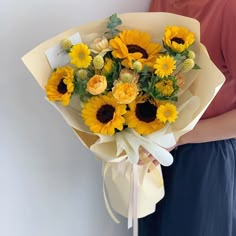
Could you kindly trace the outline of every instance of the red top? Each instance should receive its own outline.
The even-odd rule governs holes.
[[[226,81],[204,114],[202,118],[208,118],[216,116],[231,110],[236,109],[236,0],[152,0],[150,7],[150,11],[169,12],[197,19],[201,24],[201,42],[205,45],[212,60],[215,64],[222,72],[226,76]]]

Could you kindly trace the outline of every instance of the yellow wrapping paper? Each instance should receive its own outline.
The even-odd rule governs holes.
[[[196,62],[202,69],[189,72],[184,86],[181,91],[177,107],[179,107],[179,117],[175,124],[167,127],[163,130],[147,136],[143,144],[151,147],[158,145],[165,147],[173,146],[179,137],[193,128],[200,118],[224,82],[224,76],[211,61],[204,46],[200,42],[200,27],[199,22],[193,19],[169,13],[129,13],[119,15],[122,21],[121,29],[136,29],[150,33],[153,41],[162,39],[165,26],[174,25],[186,27],[196,34],[196,42],[193,49],[197,55]],[[122,137],[108,139],[101,135],[91,134],[88,129],[84,126],[80,116],[80,112],[79,101],[73,98],[69,107],[62,107],[56,103],[55,106],[65,119],[82,143],[100,158],[105,160],[104,173],[105,182],[110,200],[111,205],[114,210],[124,216],[128,217],[128,211],[130,200],[130,187],[132,183],[132,164],[126,160],[128,151],[122,146],[120,146],[117,140],[122,140]],[[83,42],[88,43],[94,33],[101,36],[106,30],[107,19],[103,19],[92,23],[70,29],[44,42],[25,55],[22,59],[24,63],[43,90],[52,71],[45,55],[45,51],[61,41],[61,40],[79,32]],[[137,217],[142,217],[152,213],[155,209],[156,204],[164,195],[164,187],[162,183],[162,177],[160,165],[158,168],[159,177],[155,174],[151,173],[147,173],[147,166],[138,166],[137,194],[138,198],[137,203]],[[167,165],[171,165],[171,159],[163,159],[159,156],[162,164]],[[131,133],[136,141],[139,137]],[[138,155],[137,149],[133,154],[134,156]],[[138,150],[139,143],[135,146]],[[163,151],[157,153],[153,150],[158,155]]]

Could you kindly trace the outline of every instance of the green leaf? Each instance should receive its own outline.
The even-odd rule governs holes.
[[[197,69],[201,69],[202,68],[198,65],[196,63],[192,69],[199,70]]]
[[[117,27],[117,26],[122,24],[122,23],[121,19],[117,17],[117,14],[113,14],[113,15],[109,17],[109,20],[107,24],[107,28],[109,29],[113,29]]]
[[[176,61],[177,60],[181,60],[182,58],[182,54],[177,53],[175,56]]]

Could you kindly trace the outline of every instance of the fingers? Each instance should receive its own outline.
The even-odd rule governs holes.
[[[145,155],[146,156],[148,156],[150,154],[146,149],[141,146],[139,148],[139,153],[141,153]]]
[[[153,159],[153,163],[156,167],[157,166],[161,163],[157,162],[159,161],[155,159],[154,161]]]
[[[140,147],[139,151],[148,158],[149,158],[149,159],[152,163],[152,169],[151,166],[150,167],[148,170],[148,172],[152,172],[150,171],[157,166],[160,164],[151,154],[151,153],[148,152],[145,148],[141,147]],[[145,163],[141,160],[139,160],[138,163],[138,165],[144,165]],[[154,164],[154,167],[153,166]]]
[[[141,160],[139,160],[137,164],[140,165],[144,165],[144,162]]]
[[[155,166],[159,165],[160,164],[157,159],[152,156],[152,154],[146,151],[148,153],[147,157],[152,161]]]

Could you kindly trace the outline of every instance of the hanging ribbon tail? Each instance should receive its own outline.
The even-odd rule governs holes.
[[[109,167],[109,163],[104,163],[103,161],[103,194],[106,207],[108,212],[110,216],[113,220],[115,223],[119,224],[120,222],[116,217],[112,211],[112,210],[109,204],[106,193],[105,184],[105,178],[107,171]]]
[[[134,181],[133,188],[133,236],[138,236],[138,218],[137,214],[138,198],[138,173],[137,166],[135,163],[133,166],[133,183]]]

